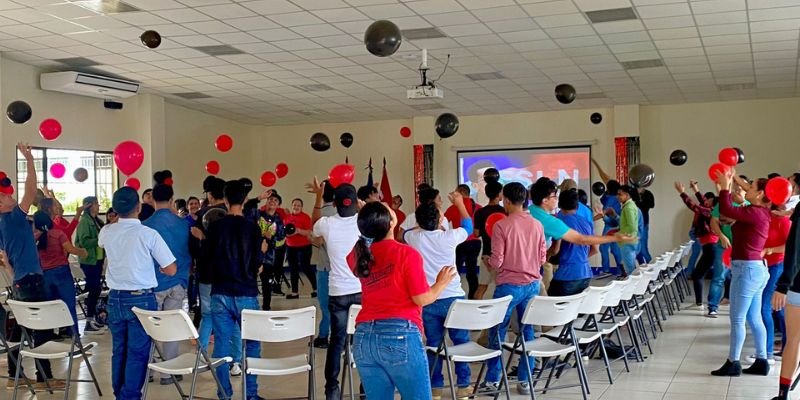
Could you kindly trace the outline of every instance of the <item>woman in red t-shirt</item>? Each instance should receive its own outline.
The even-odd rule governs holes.
[[[286,295],[286,299],[299,299],[298,291],[299,275],[301,271],[307,276],[312,286],[312,297],[316,297],[316,292],[317,288],[315,271],[311,267],[312,245],[310,241],[312,230],[312,225],[310,216],[303,212],[303,201],[298,198],[292,200],[291,213],[286,215],[283,221],[286,234],[287,257],[290,270],[290,277],[292,292]]]
[[[34,234],[37,240],[37,247],[41,266],[43,273],[43,288],[47,299],[59,299],[65,302],[70,311],[74,323],[73,328],[75,334],[79,334],[77,323],[75,286],[68,259],[68,254],[73,254],[82,257],[87,257],[86,250],[74,246],[63,230],[54,227],[54,223],[48,214],[43,211],[37,211],[34,215]]]
[[[379,202],[365,204],[358,214],[358,225],[361,236],[348,258],[349,264],[362,283],[362,309],[356,320],[357,326],[354,338],[354,358],[368,399],[392,399],[396,387],[403,399],[432,399],[427,359],[422,341],[422,307],[435,301],[455,275],[455,269],[452,265],[442,268],[433,286],[429,287],[424,273],[422,256],[413,248],[394,240],[394,229],[397,225],[396,214],[386,205]]]
[[[787,241],[791,227],[790,217],[775,214],[771,215],[768,234],[763,254],[768,266],[769,276],[767,283],[762,293],[762,303],[761,312],[767,335],[766,347],[768,363],[774,363],[774,335],[776,323],[782,335],[781,355],[786,342],[786,330],[783,310],[773,311],[770,300],[776,289],[778,280],[783,272],[784,267],[783,263],[784,259],[785,245]],[[773,207],[774,211],[782,211]]]

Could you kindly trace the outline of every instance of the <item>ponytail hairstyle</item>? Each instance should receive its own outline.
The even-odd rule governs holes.
[[[37,211],[34,215],[34,227],[42,233],[39,237],[37,244],[37,249],[41,250],[45,250],[47,248],[48,240],[48,231],[53,228],[53,222],[50,216],[44,211]]]
[[[357,220],[360,236],[354,248],[356,259],[356,277],[365,278],[370,275],[370,269],[375,260],[370,250],[370,246],[375,242],[383,240],[388,234],[391,228],[391,216],[390,212],[385,205],[379,202],[374,202],[365,204],[359,212]]]

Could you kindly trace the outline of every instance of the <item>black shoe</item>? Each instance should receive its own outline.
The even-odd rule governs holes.
[[[173,377],[169,377],[163,378],[160,379],[160,385],[170,385],[174,383],[174,381],[181,382],[183,379],[183,377],[179,375],[175,376],[173,381]],[[153,377],[149,378],[152,379],[152,378]]]
[[[739,361],[734,361],[726,360],[725,364],[720,368],[711,372],[712,375],[717,376],[722,376],[737,377],[741,375],[742,371],[741,365]]]
[[[314,298],[318,297],[317,296],[317,292],[316,291],[312,291],[311,293],[311,297]]]
[[[340,400],[342,396],[341,395],[340,389],[337,387],[333,389],[326,389],[325,394],[325,399],[328,400]]]
[[[329,343],[328,338],[319,337],[314,340],[313,345],[315,348],[326,349],[328,348]]]
[[[756,375],[767,376],[769,372],[770,368],[768,361],[769,360],[758,358],[751,366],[743,370],[742,369],[742,373],[752,375]]]
[[[272,289],[272,295],[282,296],[285,295],[280,286],[273,286]]]
[[[286,299],[298,299],[300,298],[299,294],[287,294],[286,297]]]

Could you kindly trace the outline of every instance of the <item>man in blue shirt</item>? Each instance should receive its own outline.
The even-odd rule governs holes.
[[[154,264],[158,286],[154,289],[157,303],[159,310],[173,310],[182,309],[188,283],[188,278],[191,266],[191,257],[189,251],[189,241],[190,231],[188,222],[174,213],[172,208],[174,192],[171,186],[164,184],[157,184],[152,191],[152,195],[155,202],[155,212],[142,224],[153,229],[161,236],[176,259],[177,271],[174,276],[158,273],[160,269],[159,264]],[[165,360],[173,359],[178,356],[179,342],[162,343],[162,352]],[[173,384],[173,378],[169,375],[163,374],[159,382],[163,385]],[[181,380],[180,375],[177,380]]]
[[[600,198],[603,210],[602,210],[604,226],[603,231],[604,236],[613,230],[618,230],[619,226],[619,216],[621,212],[621,205],[616,198],[620,185],[618,181],[613,179],[604,171],[596,160],[592,159],[592,162],[597,169],[603,182],[606,182],[606,192]],[[619,247],[616,243],[600,245],[602,271],[605,273],[610,273],[610,257],[613,255],[618,270],[622,263],[622,259]]]
[[[548,288],[548,295],[553,296],[567,296],[580,293],[588,287],[593,276],[588,258],[598,251],[597,245],[586,245],[574,244],[564,240],[560,245],[559,252],[559,265]],[[576,190],[568,190],[560,192],[558,206],[561,210],[558,219],[571,229],[583,235],[593,235],[593,225],[583,217],[578,214],[578,195]]]
[[[594,214],[590,208],[586,205],[578,201],[578,207],[576,211],[577,215],[587,220],[592,227],[594,226]],[[576,182],[572,179],[564,179],[559,186],[559,191],[564,192],[570,190],[576,191],[576,196],[578,192],[578,187]],[[560,210],[556,217],[561,217],[562,213]],[[589,234],[593,234],[593,230],[592,232]]]

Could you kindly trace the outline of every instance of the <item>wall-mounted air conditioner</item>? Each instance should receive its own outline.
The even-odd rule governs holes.
[[[99,98],[106,99],[118,99],[130,97],[136,95],[139,90],[140,84],[136,82],[79,72],[68,71],[66,72],[44,73],[40,74],[40,83],[42,90],[46,90]]]

